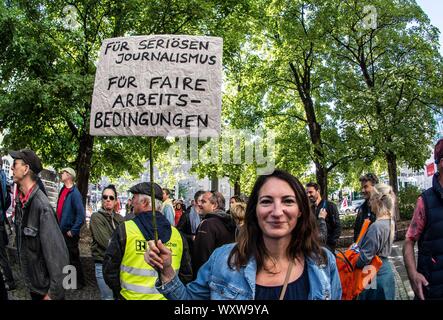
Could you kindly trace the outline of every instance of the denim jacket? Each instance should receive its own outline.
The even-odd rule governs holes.
[[[246,266],[242,267],[239,271],[229,268],[227,263],[229,255],[235,244],[231,243],[223,246],[215,250],[208,260],[199,270],[196,280],[184,286],[176,275],[169,283],[162,284],[157,280],[156,289],[168,299],[175,300],[254,300],[255,296],[256,277],[257,269],[255,258],[250,259]],[[323,250],[327,253],[328,265],[319,265],[311,258],[306,258],[310,288],[308,300],[341,300],[342,291],[339,276],[334,255],[326,249]]]

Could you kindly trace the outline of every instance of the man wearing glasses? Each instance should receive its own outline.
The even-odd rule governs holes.
[[[53,209],[47,197],[40,189],[37,183],[37,175],[42,169],[41,161],[32,150],[24,149],[18,151],[11,151],[10,154],[14,160],[12,169],[14,182],[18,185],[19,192],[16,199],[15,214],[16,244],[19,261],[24,281],[29,290],[33,300],[64,299],[63,278],[64,280],[63,268],[69,264],[69,257],[65,242],[58,226]]]
[[[80,237],[80,230],[85,220],[86,214],[81,195],[78,189],[74,184],[74,182],[76,175],[74,169],[67,167],[60,171],[62,181],[64,185],[60,191],[56,211],[59,224],[67,246],[69,251],[70,263],[72,265],[76,268],[77,274],[77,289],[82,289],[85,285],[84,276],[80,260],[80,254],[78,245]]]

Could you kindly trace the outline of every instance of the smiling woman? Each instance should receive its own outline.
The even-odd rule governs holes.
[[[151,240],[145,258],[148,264],[161,270],[161,283],[157,281],[156,288],[169,299],[239,299],[258,300],[279,299],[292,300],[341,299],[341,288],[334,256],[327,250],[320,247],[316,223],[311,212],[307,196],[302,184],[289,173],[276,169],[272,174],[258,177],[246,209],[245,222],[240,232],[237,243],[225,245],[215,250],[207,262],[198,271],[197,279],[185,286],[180,282],[171,266],[171,253],[160,241],[157,246]]]

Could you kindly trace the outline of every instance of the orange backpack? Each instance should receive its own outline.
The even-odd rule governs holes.
[[[369,219],[365,219],[357,241],[353,244],[344,252],[337,250],[336,258],[336,262],[342,287],[342,300],[352,300],[356,298],[375,277],[382,264],[382,260],[377,256],[374,257],[371,262],[369,268],[361,269],[355,267],[356,264],[360,255],[360,249],[359,245],[361,240],[369,227],[370,221]]]

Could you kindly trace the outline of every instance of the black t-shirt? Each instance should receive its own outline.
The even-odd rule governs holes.
[[[310,289],[309,280],[306,263],[302,274],[299,278],[292,282],[288,284],[286,292],[283,300],[308,300],[309,293]],[[264,286],[256,284],[255,300],[278,300],[280,296],[283,285],[279,286]]]

